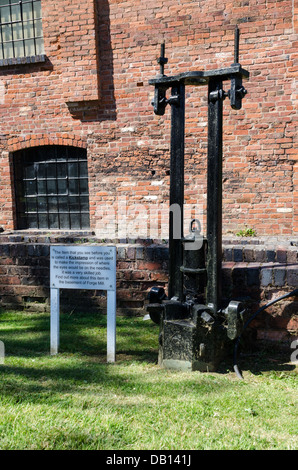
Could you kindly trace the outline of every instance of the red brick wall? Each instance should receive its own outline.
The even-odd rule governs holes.
[[[14,150],[36,145],[49,144],[81,145],[87,148],[89,164],[91,225],[100,235],[101,227],[99,208],[104,204],[113,205],[123,194],[130,202],[151,204],[164,203],[168,198],[169,140],[170,120],[169,109],[164,117],[154,116],[151,103],[153,89],[148,84],[148,79],[154,77],[158,70],[155,60],[159,53],[160,43],[165,39],[168,62],[166,73],[173,74],[190,70],[203,70],[230,65],[233,61],[234,25],[238,23],[241,33],[240,58],[241,65],[250,71],[250,80],[245,83],[248,93],[243,102],[243,110],[235,111],[224,101],[224,231],[235,233],[245,225],[256,230],[259,235],[270,234],[290,235],[298,233],[297,200],[297,110],[294,60],[297,56],[297,39],[294,28],[293,0],[195,1],[158,0],[154,2],[107,0],[42,0],[46,63],[0,67],[1,89],[5,91],[0,101],[1,140],[0,181],[2,190],[0,200],[0,224],[6,229],[14,228],[14,213],[12,163]],[[187,92],[186,148],[187,201],[195,203],[203,210],[205,206],[205,186],[207,111],[206,88],[188,87]]]

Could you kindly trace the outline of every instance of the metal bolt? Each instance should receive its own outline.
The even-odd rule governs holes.
[[[209,98],[211,102],[214,102],[220,99],[224,99],[223,100],[228,96],[228,93],[221,89],[219,90],[212,91],[209,95]]]

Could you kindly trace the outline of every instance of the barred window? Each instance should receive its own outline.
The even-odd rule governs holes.
[[[17,229],[86,229],[90,228],[89,217],[89,202],[87,156],[86,149],[64,146],[42,146],[15,152],[14,157],[15,183],[17,218]]]
[[[39,56],[44,54],[44,49],[42,25],[41,0],[0,0],[0,40],[1,44],[0,51],[0,60],[11,59],[15,59],[25,57]]]

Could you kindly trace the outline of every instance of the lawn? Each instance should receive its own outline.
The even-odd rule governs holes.
[[[117,360],[115,364],[106,364],[106,317],[99,314],[84,314],[74,313],[61,315],[61,346],[58,356],[49,356],[49,315],[44,313],[0,312],[0,339],[5,345],[5,361],[0,367],[0,450],[7,450],[76,450],[207,450],[298,449],[297,398],[297,368],[288,364],[291,351],[283,358],[274,350],[257,350],[240,357],[244,380],[239,380],[232,370],[232,359],[228,358],[219,373],[179,372],[163,370],[157,366],[158,330],[156,325],[141,318],[117,318]]]

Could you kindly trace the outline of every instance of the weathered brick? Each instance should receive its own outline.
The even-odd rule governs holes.
[[[278,248],[276,251],[276,260],[280,263],[286,263],[287,261],[287,252],[285,248]]]
[[[257,266],[256,263],[249,263],[247,268],[246,269],[246,273],[247,285],[250,286],[259,286],[260,284],[260,266]]]
[[[135,247],[128,247],[127,250],[127,258],[133,260],[134,260],[136,255],[136,251]]]
[[[294,287],[294,288],[298,287],[298,270],[297,265],[290,265],[288,266],[287,267],[287,282],[290,287]]]
[[[273,282],[273,270],[272,266],[267,265],[266,267],[265,264],[264,264],[261,269],[261,285],[265,287],[266,287],[272,284]]]
[[[149,247],[146,247],[145,250],[145,259],[146,259],[150,261],[154,261],[156,259],[155,252],[155,247],[153,246]]]
[[[243,257],[244,261],[251,262],[253,262],[255,259],[255,250],[252,248],[245,247],[243,251]]]
[[[144,248],[142,247],[137,247],[136,250],[136,258],[137,260],[142,259],[144,259]]]
[[[126,251],[125,247],[117,247],[117,258],[122,260],[126,259]]]
[[[238,263],[243,261],[243,248],[240,246],[236,247],[234,247],[233,252],[233,261]]]
[[[233,252],[232,248],[224,247],[223,252],[223,257],[224,261],[229,262],[233,261]]]
[[[298,263],[298,250],[296,246],[295,248],[287,250],[287,263],[289,264]]]
[[[246,271],[247,263],[236,263],[233,269],[232,275],[233,283],[235,286],[242,287],[246,285]]]
[[[275,250],[271,249],[272,250],[266,250],[266,261],[269,262],[274,262],[276,258],[276,254]]]
[[[255,252],[255,261],[260,263],[262,262],[266,262],[266,253],[265,249],[256,249]]]
[[[279,287],[283,287],[285,285],[286,273],[286,268],[284,267],[277,267],[273,269],[273,273],[274,285]]]

